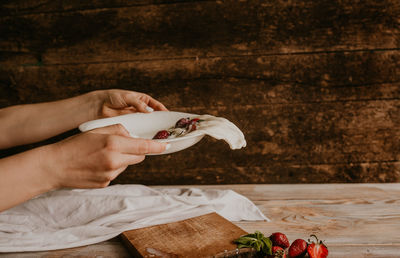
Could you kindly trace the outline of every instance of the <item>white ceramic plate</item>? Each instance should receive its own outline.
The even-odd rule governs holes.
[[[101,119],[86,122],[80,125],[79,128],[82,132],[114,124],[121,124],[128,130],[132,137],[148,139],[152,139],[153,137],[158,131],[167,129],[175,125],[175,124],[179,119],[188,117],[193,118],[199,116],[199,115],[187,113],[168,111],[156,111],[149,113],[136,113]],[[197,143],[203,138],[205,134],[197,131],[194,131],[184,136],[170,139],[155,140],[158,141],[170,143],[171,147],[161,154],[167,154],[176,152],[187,148]],[[148,154],[151,155],[161,155],[159,154]]]

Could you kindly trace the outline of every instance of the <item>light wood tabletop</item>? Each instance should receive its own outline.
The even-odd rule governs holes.
[[[272,222],[233,222],[248,232],[260,231],[267,235],[277,231],[285,233],[291,242],[298,238],[308,239],[310,234],[316,234],[327,243],[330,257],[400,257],[400,183],[390,184],[308,184],[240,185],[177,186],[182,188],[193,187],[200,188],[231,189],[249,198],[270,218]],[[115,238],[104,242],[82,247],[55,251],[24,253],[0,254],[1,257],[131,257],[118,238]],[[176,186],[156,186],[154,188],[178,187]]]

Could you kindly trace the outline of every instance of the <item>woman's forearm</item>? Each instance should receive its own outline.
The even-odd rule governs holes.
[[[0,212],[48,191],[65,187],[80,188],[92,188],[105,187],[129,165],[139,163],[144,159],[146,154],[163,152],[167,144],[149,140],[132,138],[122,125],[111,125],[75,135],[56,143],[39,147],[7,158],[0,159]],[[105,90],[92,92],[72,98],[58,101],[38,104],[22,105],[0,109],[0,149],[40,141],[77,127],[81,123],[89,120],[138,112],[148,112],[148,106],[156,111],[168,111],[163,104],[144,93],[122,90]]]
[[[99,92],[93,92],[86,94],[71,98],[58,101],[35,104],[19,105],[6,108],[0,110],[0,149],[8,148],[14,146],[32,143],[46,139],[77,127],[80,123],[97,118],[98,108],[93,108],[100,106],[98,102],[102,99],[98,96]]]
[[[51,177],[45,167],[46,162],[43,162],[44,156],[43,151],[43,147],[41,147],[15,155],[6,158],[0,159],[0,212],[48,191],[55,189],[55,184],[51,181]]]
[[[146,154],[163,152],[167,148],[165,143],[144,139],[132,138],[123,126],[117,124],[99,128],[72,136],[56,143],[39,147],[7,158],[0,159],[0,212],[48,191],[63,188],[94,188],[105,187],[130,165],[139,163],[144,159]]]

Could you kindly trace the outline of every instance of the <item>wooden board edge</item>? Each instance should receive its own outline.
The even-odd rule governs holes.
[[[133,257],[138,258],[143,258],[143,257],[138,251],[129,241],[127,237],[122,233],[118,236],[120,240],[123,244],[124,246],[129,252]]]

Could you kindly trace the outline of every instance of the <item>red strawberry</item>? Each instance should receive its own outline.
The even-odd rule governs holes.
[[[285,249],[290,246],[288,239],[285,234],[279,232],[275,232],[277,233],[274,233],[269,237],[271,240],[273,244],[273,246],[279,246]]]
[[[193,124],[199,121],[201,119],[197,118],[195,118],[189,121],[191,122],[189,123]]]
[[[191,120],[190,119],[189,123],[188,123],[186,128],[188,132],[191,132],[196,130],[197,129],[197,125],[196,127],[197,123],[201,120],[199,118],[195,118]]]
[[[295,239],[297,240],[293,241],[289,249],[289,256],[292,257],[304,257],[307,251],[307,243],[305,240],[301,239]]]
[[[328,249],[322,241],[319,241],[315,234],[310,236],[311,237],[315,237],[316,241],[317,241],[316,243],[308,241],[310,242],[307,248],[307,251],[310,258],[326,258],[328,255]]]
[[[283,248],[279,246],[272,246],[271,253],[272,251],[272,255],[268,255],[268,258],[286,258],[286,254]]]
[[[182,118],[176,122],[175,127],[176,128],[185,128],[188,124],[190,122],[190,118]]]
[[[154,139],[167,139],[169,136],[170,135],[168,131],[166,130],[162,130],[158,132],[157,133],[153,138]]]

